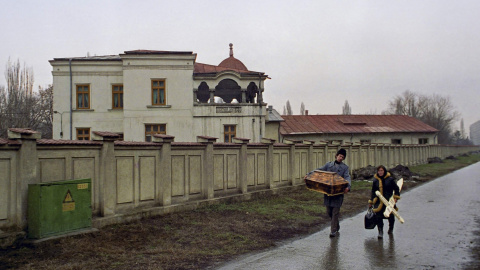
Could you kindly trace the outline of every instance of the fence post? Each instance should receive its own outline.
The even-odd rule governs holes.
[[[100,156],[100,171],[99,188],[100,212],[101,216],[110,216],[115,214],[117,198],[116,196],[117,192],[116,175],[116,164],[114,142],[120,135],[108,132],[98,132],[94,131],[92,134],[92,139],[98,141],[103,141]]]
[[[203,192],[204,196],[208,199],[214,199],[214,171],[213,173],[214,162],[213,143],[216,142],[217,138],[206,136],[197,136],[197,141],[201,143],[205,144],[204,162],[203,171],[204,179]]]
[[[248,189],[247,169],[247,145],[250,139],[234,137],[232,141],[236,143],[242,144],[241,145],[239,156],[239,180],[240,190],[242,194],[243,194],[247,193]]]
[[[157,190],[156,191],[156,200],[160,205],[165,206],[171,205],[172,176],[171,157],[171,144],[174,140],[175,136],[160,134],[153,134],[152,141],[156,143],[161,143],[160,157],[158,174],[156,177]]]
[[[263,138],[262,137],[261,142],[268,145],[268,147],[266,157],[266,186],[267,190],[272,188],[273,170],[273,158],[274,146],[275,140],[273,139]]]
[[[304,140],[303,143],[307,145],[309,145],[307,157],[308,159],[308,165],[307,172],[309,172],[315,169],[315,167],[313,155],[313,147],[315,143],[314,141],[308,140]]]
[[[290,145],[289,156],[289,163],[288,174],[287,178],[289,179],[291,185],[294,185],[294,180],[295,160],[295,143],[298,141],[288,139],[284,139],[283,143]]]
[[[30,129],[16,128],[10,128],[8,131],[8,139],[20,140],[21,146],[19,150],[17,176],[17,181],[16,198],[17,196],[15,223],[23,229],[26,229],[27,225],[27,220],[28,210],[27,206],[28,202],[28,184],[34,184],[38,182],[37,173],[37,144],[36,140],[41,138],[41,133],[35,131]]]

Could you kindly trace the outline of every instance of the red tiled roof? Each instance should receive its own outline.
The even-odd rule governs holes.
[[[110,132],[106,131],[94,131],[91,133],[93,133],[99,136],[109,138],[120,138],[120,135],[117,133]]]
[[[7,130],[14,132],[22,134],[35,134],[40,133],[36,131],[29,128],[10,128]]]
[[[221,67],[232,69],[247,71],[248,71],[247,67],[239,60],[232,56],[230,56],[222,61],[218,66]]]
[[[4,138],[0,138],[0,145],[21,145],[21,141],[6,139]]]
[[[102,145],[103,143],[102,141],[82,140],[64,140],[46,139],[38,139],[37,142],[38,145]]]
[[[218,73],[224,71],[232,71],[237,72],[242,74],[257,75],[262,75],[265,73],[261,72],[251,71],[239,69],[228,67],[224,67],[207,64],[200,63],[196,62],[194,65],[194,74],[205,74]]]
[[[114,141],[114,145],[117,146],[152,146],[157,147],[155,146],[161,147],[162,145],[162,143],[148,142],[144,142],[126,141]]]
[[[438,132],[438,130],[412,117],[404,115],[281,115],[285,122],[280,122],[280,132],[282,135],[305,134],[343,133],[382,133],[415,132],[431,133]]]

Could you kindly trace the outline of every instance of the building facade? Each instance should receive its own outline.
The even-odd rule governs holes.
[[[229,57],[216,66],[196,62],[196,54],[188,51],[160,51],[144,50],[126,51],[122,54],[116,55],[67,58],[55,58],[51,61],[54,92],[54,106],[53,139],[89,140],[93,131],[104,131],[116,133],[125,141],[150,141],[155,133],[174,135],[176,141],[196,141],[196,136],[209,136],[218,138],[223,142],[231,142],[233,137],[248,138],[253,142],[259,142],[265,133],[266,105],[263,101],[264,81],[269,77],[262,72],[249,71],[244,64],[233,56],[233,46],[231,43]]]
[[[470,125],[470,138],[474,145],[480,145],[480,120]]]

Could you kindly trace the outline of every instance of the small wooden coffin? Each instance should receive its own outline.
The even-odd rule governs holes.
[[[348,187],[348,181],[347,181],[335,172],[322,171],[318,170],[315,170],[310,174],[304,177],[307,189],[309,189],[326,194],[326,195],[331,196],[343,194],[346,187]]]

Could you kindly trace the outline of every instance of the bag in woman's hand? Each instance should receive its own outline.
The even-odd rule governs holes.
[[[375,214],[373,211],[373,207],[369,207],[365,216],[364,221],[365,229],[374,229],[376,225],[375,218]]]

